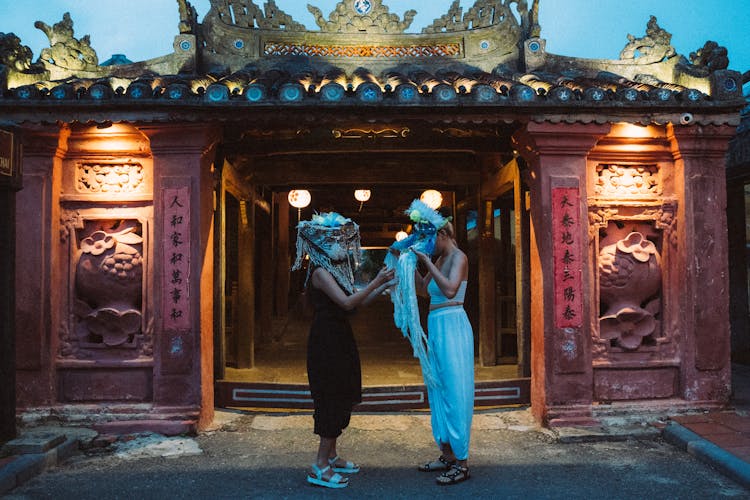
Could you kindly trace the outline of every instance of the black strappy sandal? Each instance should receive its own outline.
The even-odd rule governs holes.
[[[438,471],[442,470],[447,471],[457,462],[451,461],[442,455],[436,460],[418,466],[418,470],[422,472],[427,472]]]
[[[462,482],[470,478],[469,470],[468,467],[463,467],[455,463],[450,466],[450,469],[445,472],[436,478],[436,482],[440,485],[449,485]]]

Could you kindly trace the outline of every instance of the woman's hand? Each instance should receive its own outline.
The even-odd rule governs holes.
[[[419,261],[423,263],[424,264],[428,264],[426,263],[431,262],[429,256],[428,256],[424,253],[413,248],[411,249],[417,256]]]
[[[384,266],[380,270],[375,278],[376,284],[379,286],[388,282],[394,279],[395,275],[395,269],[389,269]]]

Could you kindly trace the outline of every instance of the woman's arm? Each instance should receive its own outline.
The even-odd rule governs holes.
[[[361,289],[348,296],[328,271],[322,268],[317,268],[313,273],[311,278],[314,286],[322,291],[335,303],[344,310],[352,310],[364,302],[366,298],[382,285],[393,279],[395,271],[382,268],[378,274],[365,288]]]
[[[384,292],[388,287],[396,284],[397,280],[394,278],[393,280],[385,282],[373,291],[363,300],[362,305],[364,306],[368,305],[379,296]]]
[[[423,277],[419,272],[419,271],[415,269],[415,289],[418,295],[422,296],[426,296],[428,295],[427,291],[427,287],[431,278],[430,274],[426,273]]]
[[[459,250],[452,260],[450,267],[447,271],[448,275],[444,275],[441,271],[431,260],[426,254],[415,251],[419,259],[428,269],[428,277],[432,277],[446,298],[451,299],[455,296],[459,289],[462,281],[464,281],[468,273],[468,259],[466,255]]]

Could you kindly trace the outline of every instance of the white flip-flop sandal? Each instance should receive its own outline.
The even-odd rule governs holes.
[[[348,486],[348,478],[343,477],[341,474],[335,473],[329,478],[323,478],[323,474],[331,468],[330,465],[321,469],[316,464],[312,464],[312,473],[308,474],[307,478],[307,482],[314,485],[330,488],[343,488]]]
[[[329,458],[329,463],[335,473],[336,472],[350,474],[356,473],[360,471],[360,466],[350,461],[345,461],[345,466],[336,466],[335,464],[339,459],[338,455],[332,458]]]

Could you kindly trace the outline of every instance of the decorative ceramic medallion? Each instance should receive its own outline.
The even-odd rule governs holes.
[[[370,0],[355,0],[353,4],[355,10],[357,14],[362,15],[366,15],[370,13],[372,9],[372,4]]]

